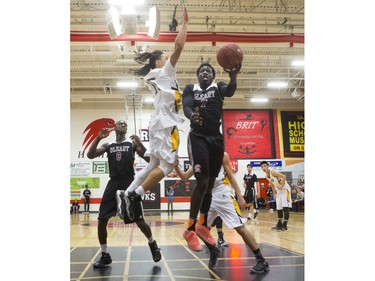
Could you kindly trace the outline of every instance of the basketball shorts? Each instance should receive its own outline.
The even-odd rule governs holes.
[[[222,220],[228,228],[236,228],[243,225],[241,212],[238,204],[236,200],[229,194],[220,193],[218,194],[213,194],[210,209],[208,213],[207,221],[207,225],[212,225],[212,224],[217,216],[220,216]]]
[[[117,208],[116,191],[119,190],[126,190],[134,179],[134,177],[130,176],[131,177],[127,177],[120,179],[110,179],[103,194],[99,209],[98,219],[108,219],[117,215]]]
[[[244,196],[244,199],[247,204],[250,203],[254,203],[255,199],[255,188],[246,188]]]
[[[169,163],[173,165],[177,156],[179,143],[179,136],[178,129],[175,125],[174,127],[172,127],[160,130],[154,130],[150,129],[149,134],[149,141],[150,139],[149,147],[146,152],[144,156],[153,157],[162,160],[164,160]]]
[[[192,165],[195,177],[217,177],[220,171],[222,164],[224,153],[224,142],[223,135],[208,136],[197,133],[193,131],[190,131],[188,139],[188,148],[189,158]]]
[[[284,189],[282,190],[277,190],[276,201],[276,208],[277,210],[281,210],[286,207],[291,208],[292,206],[291,195],[289,186],[284,186]]]

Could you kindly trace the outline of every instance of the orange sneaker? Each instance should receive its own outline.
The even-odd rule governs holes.
[[[186,241],[188,245],[189,248],[194,251],[202,251],[203,249],[202,245],[200,245],[198,238],[195,232],[193,231],[185,230],[184,234],[183,232],[183,237]]]
[[[216,241],[211,235],[209,229],[205,226],[201,225],[197,223],[195,226],[195,231],[198,236],[207,243],[213,245],[217,244],[216,243]]]

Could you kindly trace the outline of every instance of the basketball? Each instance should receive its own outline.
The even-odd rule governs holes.
[[[217,61],[219,65],[225,69],[231,69],[235,68],[238,64],[242,63],[243,57],[243,52],[241,48],[236,44],[230,43],[231,44],[226,44],[220,47],[217,52]]]

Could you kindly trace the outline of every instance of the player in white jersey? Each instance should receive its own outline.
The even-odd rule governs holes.
[[[163,52],[158,50],[151,52],[143,52],[136,55],[135,60],[139,63],[146,63],[143,67],[135,72],[136,75],[145,76],[144,79],[147,87],[154,96],[154,104],[155,110],[153,115],[149,124],[149,131],[150,145],[145,155],[150,157],[150,161],[146,167],[136,175],[134,180],[125,193],[126,211],[129,218],[133,220],[134,214],[133,210],[135,202],[141,200],[141,196],[161,180],[173,170],[173,165],[177,155],[179,139],[177,126],[183,122],[183,119],[179,117],[178,110],[181,105],[181,100],[182,92],[179,88],[176,78],[176,65],[184,46],[187,37],[188,15],[185,5],[183,8],[183,22],[180,30],[176,37],[174,48],[170,57],[166,56]]]
[[[241,237],[247,246],[249,247],[256,257],[257,263],[250,271],[252,273],[260,273],[269,271],[269,266],[262,254],[254,236],[245,226],[242,221],[241,211],[239,205],[241,209],[245,208],[246,203],[242,196],[241,192],[237,183],[230,163],[230,159],[228,154],[224,151],[224,155],[221,169],[212,190],[212,200],[207,218],[207,225],[212,225],[216,217],[220,216],[228,228],[234,228]],[[191,166],[186,172],[182,172],[179,167],[178,163],[175,163],[175,167],[176,173],[180,176],[182,180],[188,180],[193,174],[193,170]],[[232,194],[232,188],[234,189],[239,202],[237,203]],[[210,262],[213,263],[212,261],[213,255],[210,249]]]
[[[280,230],[284,231],[287,230],[287,225],[289,217],[289,210],[292,206],[291,195],[291,189],[289,185],[286,181],[286,176],[274,170],[271,170],[267,161],[261,161],[261,167],[262,171],[266,174],[266,178],[270,183],[273,189],[274,194],[276,194],[276,208],[278,212],[278,221],[276,227],[271,228],[274,230]],[[284,217],[284,221],[282,222],[283,217]]]

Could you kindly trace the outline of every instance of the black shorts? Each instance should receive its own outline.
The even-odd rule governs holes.
[[[222,133],[214,136],[209,136],[203,135],[192,131],[189,133],[188,144],[188,148],[190,161],[192,165],[195,177],[217,177],[221,168],[224,154],[224,139]]]
[[[129,219],[126,212],[125,211],[124,218],[124,223],[127,224],[133,223],[135,222],[144,220],[144,216],[143,207],[142,201],[135,201],[134,208],[134,219],[132,220]],[[125,205],[125,202],[124,203]]]
[[[250,203],[254,203],[255,201],[255,188],[246,188],[244,196],[244,199],[247,204]]]
[[[103,194],[99,209],[99,212],[98,219],[108,219],[114,216],[116,216],[117,212],[117,208],[116,191],[119,190],[125,190],[129,187],[132,182],[134,178],[135,177],[128,177],[117,180],[111,179],[110,179]]]

